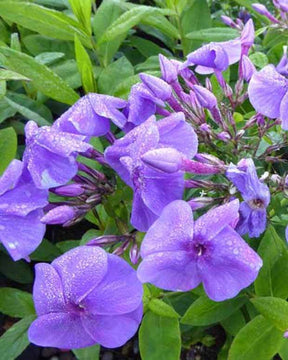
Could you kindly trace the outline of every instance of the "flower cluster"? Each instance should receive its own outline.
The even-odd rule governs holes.
[[[90,94],[83,97],[50,126],[39,127],[31,120],[25,126],[26,146],[23,161],[14,160],[0,179],[0,239],[14,260],[28,257],[42,241],[46,224],[72,225],[84,218],[88,212],[107,199],[117,188],[116,174],[133,190],[131,218],[132,229],[120,227],[121,235],[106,234],[68,252],[48,264],[37,264],[33,296],[38,317],[29,328],[29,338],[34,344],[64,348],[77,348],[99,343],[106,347],[119,347],[135,334],[142,317],[142,283],[149,282],[164,290],[189,291],[202,283],[206,293],[213,301],[222,301],[233,297],[254,282],[262,265],[262,260],[240,235],[259,237],[265,230],[267,222],[267,210],[270,200],[270,185],[277,192],[287,188],[287,183],[281,178],[266,184],[274,177],[258,176],[252,157],[256,155],[261,141],[269,129],[281,123],[284,130],[288,129],[287,109],[288,105],[286,70],[287,62],[286,53],[277,68],[270,64],[258,72],[249,58],[249,53],[254,41],[254,27],[251,19],[244,25],[240,22],[232,24],[226,17],[225,22],[239,30],[239,36],[234,40],[207,44],[189,54],[184,62],[169,59],[160,54],[161,79],[147,74],[140,74],[141,82],[133,86],[127,101],[106,95]],[[235,110],[249,98],[257,113],[246,121],[235,121]],[[232,89],[224,71],[238,63],[238,78]],[[110,144],[103,153],[93,148],[91,138],[101,136]],[[136,271],[116,254],[121,254],[130,247],[130,261],[136,265],[140,253],[142,261]],[[247,144],[246,137],[249,132],[259,133],[258,145]],[[147,232],[141,244],[135,241],[135,230]],[[120,244],[112,255],[100,247]],[[281,11],[285,11],[280,0],[274,2]],[[268,157],[275,149],[266,148],[264,155]],[[113,134],[110,129],[111,122],[118,128]],[[221,90],[220,97],[213,93],[215,87]],[[263,117],[280,118],[275,121]],[[225,147],[225,157],[220,150]],[[48,193],[53,194],[48,203]],[[89,165],[82,159],[89,159]],[[206,206],[211,208],[203,213]],[[201,208],[201,216],[196,212]],[[19,227],[23,236],[19,237]]]

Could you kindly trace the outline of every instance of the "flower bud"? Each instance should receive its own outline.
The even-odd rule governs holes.
[[[154,76],[143,73],[142,72],[139,76],[142,81],[147,88],[153,96],[164,101],[169,100],[172,94],[172,89],[170,85],[168,84],[163,80]]]
[[[178,74],[176,66],[166,57],[164,55],[160,54],[159,56],[159,60],[161,72],[163,80],[167,82],[169,84],[173,83],[173,82],[178,80]]]
[[[141,156],[141,160],[147,165],[155,169],[168,173],[174,173],[180,170],[182,164],[183,156],[180,152],[172,148],[162,148],[158,149],[150,150]]]
[[[212,133],[210,125],[209,125],[206,123],[202,124],[199,126],[199,127],[201,131],[205,133],[210,134]]]
[[[138,247],[136,243],[133,243],[130,249],[129,254],[130,259],[132,263],[132,264],[136,265],[139,260],[140,256],[140,252]]]
[[[205,88],[201,86],[197,85],[194,85],[193,88],[195,94],[197,98],[197,99],[202,107],[209,109],[209,110],[214,108],[217,107],[217,99],[214,94]]]
[[[245,55],[242,58],[242,75],[245,81],[248,82],[249,82],[251,78],[256,71],[256,69],[254,65],[249,58]]]
[[[221,141],[227,142],[231,140],[231,136],[226,132],[224,131],[217,134],[218,139],[223,140]]]
[[[256,3],[252,4],[253,9],[259,13],[259,14],[264,16],[268,18],[271,22],[275,23],[279,23],[279,22],[268,10],[265,5],[259,3]]]
[[[215,156],[210,154],[204,153],[199,153],[195,155],[194,159],[200,162],[205,163],[212,165],[223,166],[225,165],[224,162]]]
[[[60,205],[62,206],[57,206],[52,209],[46,214],[41,218],[41,222],[47,224],[64,224],[71,221],[73,219],[77,216],[77,208],[75,208],[71,206],[65,205]]]
[[[191,199],[188,203],[193,211],[198,209],[203,208],[213,203],[215,199],[210,197],[198,197]]]
[[[272,174],[270,178],[273,183],[277,185],[281,183],[282,179],[278,174]],[[261,178],[260,179],[261,181]]]
[[[187,172],[195,174],[210,175],[219,173],[224,172],[222,171],[226,168],[224,166],[220,166],[207,164],[192,160],[184,159],[182,165],[182,169]]]
[[[82,195],[85,191],[82,186],[81,184],[69,184],[67,185],[61,186],[49,190],[60,196],[76,197],[77,196]]]
[[[89,240],[86,244],[86,246],[101,246],[106,245],[113,244],[121,240],[121,236],[115,235],[105,235]]]
[[[247,23],[245,25],[243,30],[241,34],[241,39],[242,55],[247,55],[250,48],[254,43],[255,33],[253,20],[251,19],[249,19]]]
[[[223,15],[222,14],[221,19],[225,25],[226,24],[228,26],[230,26],[232,28],[238,28],[238,26],[230,17]]]

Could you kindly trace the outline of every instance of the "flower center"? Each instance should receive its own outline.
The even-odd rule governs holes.
[[[263,208],[265,207],[264,203],[262,199],[256,198],[258,199],[254,199],[249,202],[249,205],[252,207],[250,208],[257,209]]]
[[[205,254],[206,250],[206,249],[205,245],[198,243],[199,244],[195,244],[194,248],[197,255],[199,257]]]
[[[135,186],[135,189],[141,189],[143,187],[144,181],[142,174],[142,167],[140,166],[138,166],[133,169],[132,178],[133,185]]]

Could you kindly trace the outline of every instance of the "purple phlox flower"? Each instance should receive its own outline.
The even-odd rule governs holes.
[[[244,288],[250,285],[256,278],[262,262],[258,254],[253,251],[234,229],[238,219],[239,201],[235,200],[227,204],[220,206],[209,211],[194,222],[191,208],[187,203],[181,200],[177,200],[168,205],[148,231],[142,243],[141,250],[141,256],[143,260],[137,270],[137,275],[141,282],[149,282],[165,290],[180,291],[189,291],[202,283],[207,294],[213,301],[221,301],[234,297]]]
[[[278,4],[279,9],[283,11],[284,12],[288,12],[288,1],[286,0],[278,0],[273,2],[275,3],[273,4]]]
[[[287,50],[287,46],[284,46],[283,49],[283,55],[280,61],[276,67],[276,69],[280,74],[284,76],[288,76],[288,63]]]
[[[40,222],[40,218],[44,215],[42,208],[48,204],[48,191],[36,188],[29,173],[22,162],[18,160],[13,160],[5,171],[0,180],[0,240],[11,256],[15,261],[26,257],[36,249],[41,242],[45,232],[45,225]]]
[[[119,109],[124,108],[127,104],[126,100],[119,99],[111,96],[98,94],[90,93],[79,100],[71,107],[59,118],[56,121],[53,125],[53,127],[61,131],[76,134],[88,136],[99,136],[104,135],[110,130],[110,120],[122,129],[126,122],[126,118]]]
[[[85,142],[85,136],[84,136],[63,132],[56,128],[46,126],[39,128],[35,122],[29,121],[25,127],[26,141],[26,148],[24,154],[23,159],[32,177],[36,187],[44,189],[58,186],[66,183],[77,173],[78,167],[76,161],[78,153],[84,152],[91,148],[91,145]]]
[[[269,11],[266,7],[265,5],[259,3],[255,3],[253,4],[252,5],[253,9],[261,15],[262,15],[268,18],[271,22],[275,23],[279,23],[278,19],[275,18]]]
[[[227,178],[233,183],[240,192],[244,200],[240,206],[240,219],[236,230],[242,235],[248,233],[250,237],[258,237],[265,231],[267,219],[266,209],[270,201],[270,194],[268,186],[260,181],[258,178],[254,163],[252,159],[242,159],[237,165],[231,164],[230,165],[226,173]]]
[[[282,127],[284,130],[288,130],[288,97],[287,93],[288,87],[288,80],[282,75],[278,73],[274,65],[267,65],[258,72],[254,73],[249,83],[248,90],[249,99],[255,110],[266,116],[273,118],[280,118],[282,121]]]
[[[256,71],[256,69],[254,65],[250,59],[245,55],[242,58],[242,75],[244,80],[248,82],[249,82],[251,78]]]
[[[161,148],[171,148],[177,150],[184,156],[190,159],[196,154],[198,145],[197,137],[191,126],[186,122],[183,113],[174,113],[174,114],[157,122],[154,116],[150,118],[142,124],[132,130],[121,139],[117,140],[113,145],[106,149],[105,154],[105,158],[108,163],[118,174],[134,191],[131,221],[134,227],[141,231],[146,231],[159,215],[164,207],[173,200],[181,198],[184,190],[184,175],[182,171],[178,171],[171,174],[153,169],[144,163],[142,158],[149,150]]]
[[[33,289],[33,296],[36,312],[38,317],[31,325],[28,331],[28,337],[31,342],[40,346],[45,346],[71,349],[87,347],[97,343],[109,348],[119,347],[128,341],[136,332],[142,317],[142,286],[137,278],[135,270],[122,259],[112,254],[107,254],[101,247],[82,246],[71,250],[54,260],[51,264],[41,263],[36,265],[36,277]]]

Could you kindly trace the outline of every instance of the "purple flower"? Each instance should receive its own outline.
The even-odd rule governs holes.
[[[86,136],[84,136],[63,132],[55,128],[45,126],[39,129],[35,122],[29,121],[25,127],[26,141],[26,147],[23,159],[31,175],[36,186],[41,189],[45,189],[55,187],[66,183],[76,174],[78,169],[76,161],[76,158],[79,152],[84,152],[91,148],[91,145],[84,142]]]
[[[37,189],[31,178],[29,173],[20,160],[13,160],[8,167],[0,179],[0,240],[15,261],[26,257],[36,249],[41,242],[45,232],[45,225],[40,222],[40,218],[44,215],[42,208],[48,204],[48,191]]]
[[[76,134],[88,136],[99,136],[104,135],[110,130],[110,120],[115,123],[118,127],[122,128],[126,122],[126,117],[118,110],[123,108],[127,105],[127,101],[110,96],[90,93],[79,100],[62,115],[53,125],[53,127],[61,131]]]
[[[248,82],[249,82],[251,78],[256,71],[256,69],[254,65],[248,57],[244,55],[242,59],[242,71],[243,79]]]
[[[271,118],[280,118],[282,121],[282,127],[284,130],[288,130],[288,97],[287,93],[288,87],[288,80],[283,76],[277,72],[276,68],[272,65],[267,65],[258,72],[254,73],[250,81],[248,89],[249,100],[255,109],[262,114]]]
[[[281,57],[280,61],[276,67],[276,69],[281,75],[288,76],[288,63],[287,50],[287,46],[283,46],[284,50],[282,58]]]
[[[142,261],[137,271],[138,278],[144,283],[149,282],[165,290],[179,291],[188,291],[196,287],[202,282],[207,295],[214,301],[222,301],[235,296],[244,288],[250,285],[256,278],[262,262],[258,255],[253,251],[234,229],[238,219],[238,212],[239,204],[237,200],[211,210],[193,222],[193,215],[190,207],[185,201],[177,200],[168,205],[163,211],[159,218],[148,231],[142,243],[141,250]]]
[[[42,346],[48,346],[68,349],[82,348],[98,343],[106,347],[112,348],[121,346],[131,338],[136,332],[142,317],[142,287],[137,278],[135,270],[122,259],[112,254],[108,254],[100,247],[82,246],[71,250],[54,260],[51,264],[41,263],[36,265],[36,277],[33,290],[33,297],[38,318],[31,325],[28,332],[29,339],[32,343]]]
[[[227,178],[233,183],[240,192],[245,201],[240,204],[240,219],[237,225],[237,231],[242,235],[248,233],[250,237],[257,237],[266,230],[266,209],[270,201],[270,194],[268,186],[260,181],[258,178],[255,166],[252,159],[242,159],[237,165],[231,164],[230,165],[226,173]]]
[[[253,9],[259,13],[260,14],[268,18],[271,22],[275,23],[279,23],[279,22],[268,10],[265,5],[259,3],[255,3],[253,4],[252,5]]]
[[[198,144],[196,134],[190,125],[186,123],[183,113],[176,113],[168,117],[158,121],[153,117],[131,131],[122,138],[118,140],[105,151],[105,158],[108,163],[118,174],[134,191],[131,222],[135,228],[141,231],[146,231],[149,227],[157,218],[165,206],[172,201],[181,198],[184,190],[184,173],[180,171],[171,174],[156,170],[151,168],[142,161],[142,157],[150,150],[160,148],[172,148],[177,150],[189,159],[196,154]]]

